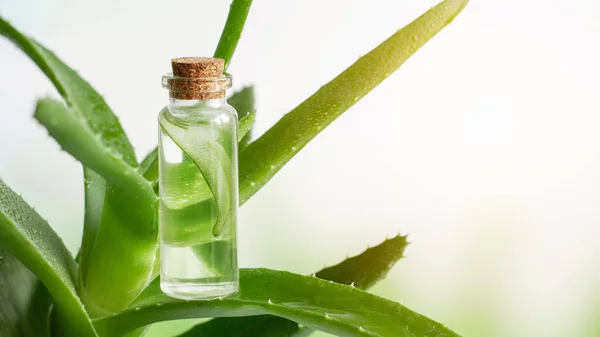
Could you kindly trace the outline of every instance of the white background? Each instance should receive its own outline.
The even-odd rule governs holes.
[[[407,256],[374,291],[445,323],[465,336],[560,337],[599,334],[600,298],[600,244],[600,3],[596,0],[474,0],[457,19],[393,75],[315,139],[243,208],[240,229],[240,258],[243,267],[262,266],[308,273],[353,255],[395,233],[411,234]],[[41,41],[94,85],[103,94],[120,119],[140,158],[156,144],[156,115],[168,99],[160,84],[160,76],[169,70],[170,57],[213,54],[228,8],[228,1],[60,0],[0,0],[0,14],[20,29]],[[256,136],[358,58],[433,5],[436,0],[304,1],[256,0],[230,70],[236,87],[255,83],[259,106]],[[0,177],[48,218],[73,252],[78,248],[83,212],[81,168],[31,118],[36,98],[57,93],[36,66],[6,40],[0,40]]]

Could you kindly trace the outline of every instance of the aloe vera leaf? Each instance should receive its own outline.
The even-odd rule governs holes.
[[[145,335],[148,330],[149,330],[150,326],[149,324],[148,326],[142,327],[135,330],[127,334],[125,337],[139,337]]]
[[[48,321],[52,300],[46,289],[28,269],[10,253],[5,250],[0,241],[0,336],[7,337],[49,337],[50,331]]]
[[[231,269],[234,267],[229,263],[215,263],[213,260],[214,256],[221,256],[223,261],[231,261],[231,258],[237,257],[237,249],[236,242],[231,240],[210,240],[212,241],[202,243],[191,247],[197,259],[202,263],[203,263],[206,269],[211,271],[214,275],[230,275],[236,271]],[[228,254],[228,258],[223,258],[224,254]]]
[[[80,275],[78,290],[90,314],[94,316],[102,315],[121,310],[129,305],[153,278],[152,273],[157,247],[156,213],[157,205],[156,201],[149,202],[109,184],[103,190],[104,180],[100,175],[90,175],[91,170],[84,168],[86,172],[85,194],[86,198],[85,207],[86,211],[80,261]],[[134,228],[139,225],[147,227],[148,232],[140,232]]]
[[[232,106],[236,111],[240,120],[250,114],[255,110],[254,86],[247,86],[233,93],[227,100],[228,104]]]
[[[150,181],[154,181],[158,179],[158,148],[155,147],[150,153],[148,153],[140,165],[139,172],[143,174],[146,179]],[[252,111],[245,116],[239,118],[237,132],[238,141],[245,139],[251,130],[256,118],[256,112]]]
[[[134,196],[108,186],[106,192],[101,223],[96,235],[94,247],[89,258],[87,274],[80,286],[79,291],[89,313],[94,317],[105,315],[119,311],[129,306],[151,280],[158,239],[158,235],[156,226],[157,208],[157,202],[144,202]],[[140,228],[145,224],[149,228]]]
[[[98,175],[104,178],[113,185],[112,190],[126,191],[125,194],[139,200],[137,204],[141,206],[145,205],[144,210],[151,211],[157,199],[150,183],[135,169],[122,160],[119,155],[103,145],[93,133],[71,113],[69,108],[55,100],[46,98],[38,100],[34,117],[47,128],[50,134],[61,146],[65,150],[94,172],[86,171],[86,184],[93,183],[92,179],[97,181]],[[144,233],[155,232],[154,224],[150,222],[129,223],[130,229]],[[95,186],[94,191],[86,194],[86,196],[101,199],[100,191],[105,185],[100,183]],[[101,212],[102,208],[99,204],[95,202],[95,208],[88,213],[93,212],[95,217]],[[98,223],[98,218],[93,220]]]
[[[85,203],[84,226],[81,248],[78,256],[79,266],[79,272],[80,282],[85,283],[87,276],[89,264],[87,262],[90,258],[95,242],[96,237],[102,218],[102,210],[104,206],[106,183],[105,179],[90,169],[84,166],[84,189]],[[85,263],[80,262],[85,261]]]
[[[202,175],[208,186],[216,203],[216,220],[211,232],[215,237],[219,236],[229,221],[229,217],[232,203],[230,191],[233,186],[229,186],[229,180],[224,178],[229,176],[233,169],[231,161],[225,150],[219,143],[207,141],[199,138],[192,134],[186,129],[175,125],[171,123],[161,123],[162,129],[173,141],[194,163]]]
[[[256,111],[252,110],[242,117],[239,117],[240,119],[238,123],[238,129],[237,136],[238,142],[243,142],[250,134],[256,118]]]
[[[27,317],[27,304],[33,296],[37,280],[31,272],[11,254],[4,250],[0,242],[0,336],[13,337],[32,336],[37,332],[41,332],[34,326],[29,324]]]
[[[139,172],[149,181],[154,181],[158,180],[158,148],[156,147],[150,152],[149,152],[140,164],[139,168]]]
[[[119,157],[121,161],[134,168],[137,164],[134,151],[117,118],[100,95],[84,80],[74,71],[67,66],[52,53],[43,46],[14,29],[9,23],[0,18],[0,34],[10,39],[32,59],[53,83],[67,103],[74,118],[80,121],[102,144],[104,148]],[[111,294],[89,292],[89,295],[101,299],[115,298],[124,301],[130,300],[131,296],[136,296],[141,289],[127,289],[128,284],[133,280],[148,279],[147,275],[135,275],[136,268],[132,268],[129,273],[113,275],[113,283],[123,285],[113,289]],[[155,216],[157,206],[141,201],[130,203],[130,209],[137,209],[140,213],[145,213],[144,218],[135,224],[151,228],[156,226],[155,222],[146,220]],[[103,232],[119,231],[119,228],[110,228],[116,226],[129,226],[133,217],[125,213],[123,218],[118,218],[115,212],[103,212],[112,214],[111,218],[103,215],[103,219],[109,218],[110,224],[101,219],[101,226]],[[110,256],[110,252],[119,252],[109,247],[116,244],[125,245],[126,242],[109,243],[93,238],[87,242],[95,242],[95,246],[92,251],[99,261],[103,261],[100,255],[105,254],[105,260],[117,260]],[[144,256],[141,251],[138,258],[126,255],[119,258],[120,264],[140,266]],[[88,259],[91,255],[86,255],[80,260],[82,269],[87,269]],[[156,249],[154,243],[154,249],[146,249],[149,265],[153,259],[154,252],[148,252]],[[132,202],[137,196],[125,193]],[[100,275],[110,271],[96,269]],[[114,190],[113,186],[106,187]],[[121,196],[121,200],[128,198]],[[143,212],[149,208],[150,212]]]
[[[157,242],[156,218],[157,214],[157,198],[151,185],[137,170],[121,160],[117,154],[106,147],[62,103],[49,99],[38,100],[35,117],[49,132],[65,150],[110,183],[101,191],[103,183],[97,176],[87,182],[97,186],[94,191],[86,191],[88,214],[86,221],[81,259],[82,263],[81,278],[79,292],[90,314],[95,316],[118,311],[128,306],[148,283],[152,268]],[[107,275],[113,277],[109,282]]]
[[[34,116],[41,124],[47,128],[50,134],[61,146],[67,152],[77,159],[84,165],[95,171],[111,183],[135,195],[139,195],[147,200],[154,200],[155,196],[151,186],[137,170],[123,161],[121,156],[104,145],[94,133],[71,112],[69,108],[55,100],[47,98],[38,100]]]
[[[33,60],[52,82],[58,91],[65,100],[75,116],[80,122],[86,124],[93,134],[97,136],[102,143],[113,151],[120,154],[126,163],[133,166],[137,166],[135,152],[121,126],[119,121],[103,99],[89,84],[42,45],[21,33],[0,17],[0,34],[8,38],[28,56]]]
[[[28,322],[38,330],[33,336],[38,337],[51,337],[51,324],[50,319],[54,302],[46,287],[36,278],[36,283],[34,292],[28,306],[27,315]]]
[[[0,241],[5,250],[16,257],[24,265],[45,285],[55,302],[57,308],[58,328],[61,336],[96,336],[92,323],[76,293],[75,284],[77,266],[73,258],[61,240],[46,222],[26,203],[0,180]]]
[[[367,289],[385,277],[387,273],[402,256],[408,243],[405,236],[399,236],[389,239],[374,247],[369,248],[359,255],[349,258],[338,264],[324,269],[316,273],[315,276],[322,279],[348,285],[352,285],[360,289]],[[277,316],[266,315],[264,316],[218,318],[199,324],[177,337],[217,337],[222,335],[220,329],[227,326],[227,337],[244,337],[275,336],[280,337],[297,336],[301,330],[297,323]],[[302,331],[302,335],[308,335],[310,331]],[[270,334],[264,334],[267,329]]]
[[[228,99],[228,103],[236,110],[238,114],[238,118],[241,119],[254,112],[255,110],[255,105],[254,90],[253,86],[249,86],[243,88],[235,93]],[[251,130],[248,130],[243,137],[238,137],[239,145],[239,152],[250,143],[252,136]]]
[[[357,256],[351,257],[340,263],[334,266],[328,267],[316,273],[316,277],[326,280],[330,280],[340,284],[352,285],[361,289],[367,289],[371,287],[379,281],[385,278],[388,272],[398,260],[402,258],[405,249],[408,245],[407,236],[397,236],[386,240],[375,247],[369,248]]]
[[[217,205],[213,198],[211,197],[199,202],[174,211],[165,207],[161,209],[161,216],[164,216],[170,220],[169,226],[163,226],[160,233],[162,242],[178,247],[184,247],[196,245],[209,241],[215,238],[211,230],[217,221],[216,213]]]
[[[142,293],[132,308],[112,316],[105,317],[94,320],[95,327],[102,336],[120,336],[137,328],[153,322],[189,318],[247,316],[270,314],[290,319],[311,328],[340,336],[401,337],[427,336],[432,337],[458,336],[441,324],[414,312],[399,304],[368,293],[354,287],[323,280],[315,277],[265,269],[240,269],[240,289],[237,295],[206,301],[185,301],[169,298],[160,291],[158,279]]]
[[[222,336],[233,337],[278,337],[291,336],[300,330],[297,323],[284,318],[270,315],[262,315],[258,316],[234,317],[219,318],[213,319],[195,326],[189,330],[176,337],[218,337]]]
[[[445,0],[399,31],[361,58],[348,68],[283,117],[264,134],[239,153],[239,164],[240,204],[244,203],[270,180],[290,159],[327,126],[369,92],[398,68],[425,43],[454,19],[468,2],[468,0]]]
[[[214,55],[215,58],[221,58],[225,60],[225,70],[228,66],[234,53],[240,38],[253,0],[233,0],[230,6],[229,13]]]

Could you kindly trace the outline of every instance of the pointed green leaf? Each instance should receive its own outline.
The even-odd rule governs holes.
[[[104,146],[121,155],[126,163],[133,166],[137,165],[134,151],[117,118],[100,95],[84,80],[74,71],[67,66],[52,53],[40,44],[22,34],[0,17],[0,35],[5,36],[9,39],[34,61],[52,82],[72,110],[73,116],[88,127],[94,135],[97,135]]]
[[[408,244],[405,236],[398,236],[388,239],[376,246],[365,250],[362,254],[349,258],[342,262],[334,266],[325,268],[316,273],[316,277],[326,280],[330,280],[339,283],[349,285],[353,284],[356,288],[367,289],[371,287],[380,280],[384,279],[388,272],[403,255],[404,251]]]
[[[45,288],[27,268],[11,254],[5,250],[0,241],[0,336],[7,337],[49,337],[49,331],[48,318],[52,301]]]
[[[51,319],[52,309],[54,305],[54,302],[46,287],[36,278],[36,283],[34,292],[28,306],[27,316],[28,322],[38,330],[33,336],[36,337],[51,337],[51,327],[52,329]]]
[[[112,316],[96,319],[94,324],[101,335],[112,336],[120,336],[139,327],[158,321],[204,317],[223,317],[271,314],[292,320],[311,328],[340,336],[401,337],[427,336],[432,337],[449,337],[457,335],[442,325],[414,312],[399,304],[376,296],[353,287],[322,280],[314,277],[264,269],[241,269],[240,274],[240,289],[238,294],[230,297],[206,301],[185,301],[169,298],[160,291],[158,279],[141,296],[134,304],[132,308]]]
[[[221,58],[225,60],[225,70],[228,66],[234,53],[240,38],[253,0],[233,0],[230,6],[230,10],[217,47],[214,54],[214,58]]]
[[[144,159],[140,165],[139,173],[143,174],[146,179],[150,181],[156,181],[158,178],[158,149],[154,148]],[[238,122],[238,126],[237,131],[238,141],[245,139],[251,130],[253,125],[255,121],[256,113],[255,111],[252,111],[245,116],[240,118]]]
[[[27,309],[27,305],[33,295],[36,282],[35,276],[13,256],[3,249],[0,242],[0,336],[12,337],[31,336],[37,331],[36,327],[29,325],[26,317]]]
[[[156,146],[142,161],[139,168],[139,172],[149,181],[156,181],[158,178],[158,149]]]
[[[60,332],[67,336],[83,337],[88,336],[96,336],[90,320],[75,290],[75,283],[77,268],[75,261],[61,240],[45,221],[27,204],[0,180],[0,241],[5,249],[12,254],[37,276],[40,281],[45,285],[55,301],[57,308]]]
[[[152,274],[157,247],[158,235],[156,226],[157,210],[157,202],[144,200],[137,195],[129,194],[121,189],[115,189],[111,184],[106,187],[100,221],[87,262],[87,267],[79,285],[79,292],[91,316],[96,317],[117,312],[129,306],[133,301],[152,279]]]
[[[84,167],[84,188],[85,204],[84,225],[81,248],[78,256],[79,266],[79,271],[80,283],[85,283],[88,274],[89,262],[91,256],[102,217],[102,211],[104,206],[106,182],[102,177],[90,169]]]
[[[242,116],[238,124],[238,131],[237,135],[240,148],[244,148],[243,143],[249,143],[251,136],[251,131],[255,121],[256,117],[256,112],[257,111],[253,110],[249,112],[243,117]]]
[[[149,330],[150,326],[145,326],[147,327],[142,327],[135,330],[127,334],[125,337],[137,337],[144,336],[148,330]]]
[[[246,201],[269,181],[290,159],[327,126],[369,92],[398,68],[425,43],[454,19],[469,0],[446,0],[433,8],[416,20],[396,33],[360,59],[282,118],[268,131],[239,153],[239,167],[240,205]]]
[[[270,315],[261,315],[259,316],[236,317],[216,318],[200,324],[180,335],[177,337],[218,337],[222,336],[233,337],[284,337],[291,336],[300,330],[297,323],[284,318]]]
[[[227,100],[228,104],[232,106],[236,111],[240,120],[242,119],[255,110],[254,86],[247,86],[238,91],[234,92]]]
[[[213,142],[202,139],[195,134],[189,132],[187,128],[178,126],[169,122],[164,123],[160,123],[162,129],[173,141],[193,162],[202,175],[211,192],[216,204],[216,217],[212,232],[215,237],[219,236],[229,221],[229,215],[231,211],[232,200],[230,192],[232,188],[229,184],[229,179],[222,178],[231,176],[233,168],[231,159],[224,148],[217,142]],[[165,240],[170,240],[172,244],[176,244],[190,245],[190,242],[183,242],[177,238],[171,238],[168,232],[162,232],[161,237]],[[199,202],[200,207],[206,205],[207,212],[202,211],[202,213],[209,214],[215,208],[212,204],[212,197],[204,202]],[[188,232],[179,228],[173,230],[174,233],[179,233]],[[196,212],[195,208],[190,211]],[[180,223],[176,221],[173,223]]]
[[[154,191],[151,186],[136,169],[122,160],[122,156],[103,144],[101,140],[65,106],[60,102],[48,98],[38,100],[34,117],[47,128],[50,134],[62,147],[66,151],[72,155],[86,166],[98,173],[111,183],[125,190],[131,191],[132,195],[137,195],[151,201],[155,199]]]
[[[100,265],[96,265],[94,269],[101,275],[109,273],[112,267],[108,261],[120,261],[119,265],[128,265],[133,268],[124,268],[129,273],[114,274],[113,282],[119,286],[108,289],[112,296],[108,296],[102,291],[92,291],[85,293],[86,297],[104,300],[114,298],[126,303],[137,296],[136,289],[127,288],[132,284],[141,284],[139,291],[145,286],[148,276],[136,275],[140,268],[146,273],[143,260],[144,255],[140,252],[138,257],[123,255],[114,257],[109,254],[119,254],[120,250],[115,247],[111,249],[103,248],[111,243],[103,240],[112,240],[123,231],[131,233],[131,229],[123,230],[122,226],[130,226],[134,229],[150,229],[148,236],[156,238],[155,219],[156,205],[146,200],[135,200],[140,197],[135,193],[146,188],[134,175],[132,179],[119,178],[117,169],[121,162],[133,167],[137,165],[134,151],[119,122],[103,99],[90,85],[43,46],[17,31],[5,21],[0,18],[0,34],[10,39],[32,59],[53,83],[70,108],[67,112],[93,135],[101,145],[100,152],[110,152],[111,156],[116,156],[119,161],[103,157],[93,162],[104,166],[103,169],[109,169],[109,173],[92,165],[97,172],[104,175],[109,174],[110,181],[121,180],[117,184],[137,181],[140,185],[131,192],[107,193],[105,205],[117,205],[102,213],[101,227],[97,238],[87,235],[86,242],[95,242],[95,246],[90,253],[83,256],[82,263],[86,271],[88,262],[99,261]],[[145,238],[147,264],[151,265],[156,247],[147,243],[152,240]],[[105,276],[98,276],[103,280],[92,280],[101,288],[106,285],[103,281]],[[112,195],[119,195],[113,200],[108,200]],[[114,191],[115,187],[110,185],[106,188]],[[108,263],[107,269],[99,268]],[[124,175],[132,173],[128,168]],[[121,205],[116,204],[124,201],[129,201]],[[96,160],[87,155],[87,159]],[[139,213],[130,211],[136,209]]]
[[[254,90],[253,86],[248,86],[236,92],[228,99],[228,103],[237,111],[239,119],[242,119],[248,115],[254,113],[255,109],[255,105]],[[243,150],[250,142],[252,137],[251,131],[250,129],[245,132],[238,131],[238,134],[244,134],[246,136],[238,137],[239,143],[239,151]],[[252,127],[252,123],[248,126]]]
[[[319,278],[348,285],[352,285],[360,289],[367,289],[383,278],[393,266],[402,256],[407,244],[406,237],[397,236],[369,249],[361,254],[347,259],[339,264],[323,269],[314,275]],[[217,337],[224,335],[231,337],[257,337],[268,336],[281,337],[298,336],[300,329],[297,323],[280,317],[267,315],[265,316],[218,318],[199,324],[178,337]],[[302,335],[308,335],[310,331],[302,331]],[[221,333],[224,327],[228,333]]]
[[[96,316],[118,311],[128,306],[149,282],[157,244],[157,230],[156,226],[157,208],[157,199],[151,184],[133,167],[124,162],[119,154],[107,147],[79,120],[61,103],[51,99],[43,99],[38,101],[35,118],[48,129],[51,136],[55,138],[64,149],[85,165],[86,191],[86,216],[82,249],[80,259],[82,265],[79,292],[90,314]],[[137,245],[137,251],[130,248]]]

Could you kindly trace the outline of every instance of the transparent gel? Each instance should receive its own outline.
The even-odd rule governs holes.
[[[160,197],[159,220],[161,271],[161,288],[164,293],[172,297],[183,299],[207,299],[229,295],[238,290],[238,273],[236,241],[238,198],[237,173],[237,115],[234,109],[226,103],[225,98],[202,100],[180,100],[171,98],[171,104],[162,110],[159,116],[159,187]]]

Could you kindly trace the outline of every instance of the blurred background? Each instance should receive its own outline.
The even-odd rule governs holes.
[[[354,255],[396,233],[409,234],[408,254],[373,291],[444,323],[465,337],[600,336],[600,125],[600,3],[596,0],[473,0],[461,15],[387,80],[317,137],[241,210],[240,257],[242,267],[261,266],[307,274]],[[212,54],[226,17],[229,1],[185,0],[0,0],[0,13],[22,31],[37,38],[94,85],[116,112],[141,158],[156,145],[157,113],[168,101],[167,93],[160,87],[160,76],[169,70],[171,57]],[[291,1],[256,0],[230,70],[234,77],[234,90],[254,83],[258,102],[258,117],[254,135],[260,135],[286,113],[362,55],[435,4],[438,0],[315,0]],[[0,177],[47,218],[73,252],[78,249],[83,216],[82,167],[60,148],[32,118],[35,100],[46,95],[59,97],[48,80],[27,57],[6,40],[0,38]],[[191,322],[177,322],[155,325],[150,336],[170,336]]]

